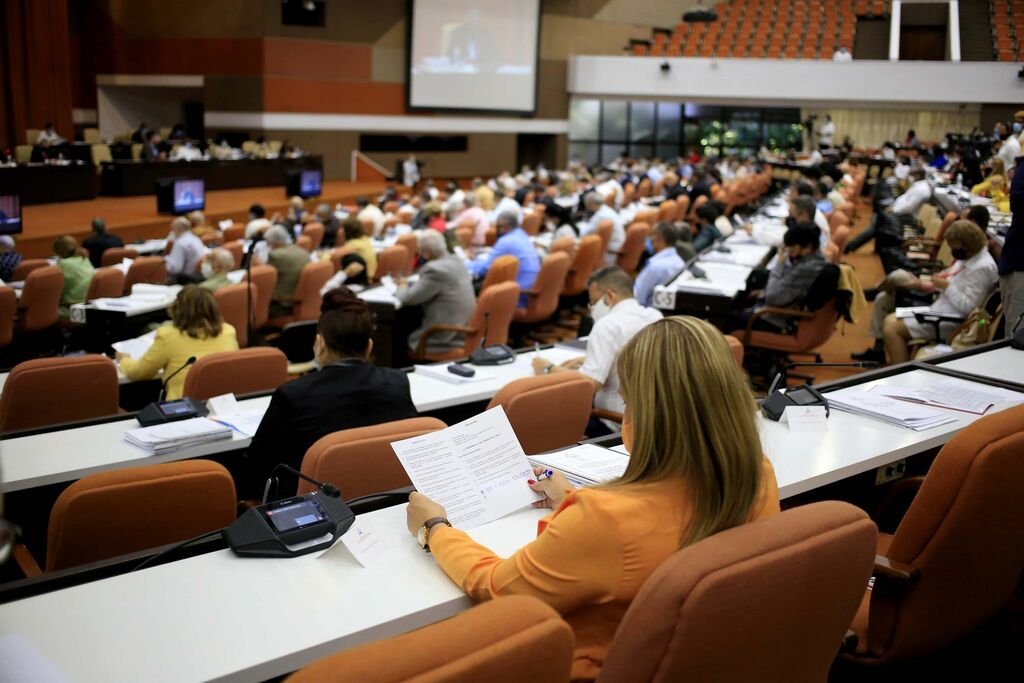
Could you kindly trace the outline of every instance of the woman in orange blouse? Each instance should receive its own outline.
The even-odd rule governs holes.
[[[761,453],[753,397],[721,333],[706,322],[690,317],[673,317],[651,324],[635,336],[621,351],[617,363],[626,410],[621,437],[632,456],[623,477],[604,486],[575,490],[560,473],[530,486],[548,497],[535,505],[555,510],[539,524],[537,539],[504,560],[463,533],[444,524],[434,524],[425,531],[427,545],[441,568],[476,601],[517,593],[536,596],[559,611],[574,630],[576,645],[572,674],[574,680],[595,680],[621,619],[647,577],[675,551],[718,532],[780,511],[778,491],[772,466]],[[427,520],[446,516],[443,507],[414,492],[407,511],[409,530],[417,535]]]

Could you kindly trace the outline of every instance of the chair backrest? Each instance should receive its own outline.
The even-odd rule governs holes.
[[[477,333],[466,335],[464,351],[467,356],[478,348],[481,340],[485,335],[487,345],[508,344],[509,329],[520,294],[520,287],[513,281],[493,285],[482,291],[477,299],[477,304],[468,326],[474,329]]]
[[[228,525],[235,519],[236,500],[234,483],[230,474],[222,465],[208,460],[188,460],[120,469],[86,476],[64,490],[54,504],[49,520],[46,571],[53,571],[186,540]]]
[[[677,211],[677,202],[672,199],[668,199],[660,204],[658,208],[657,221],[674,221]]]
[[[0,349],[9,345],[13,339],[15,315],[17,308],[17,297],[15,291],[9,287],[0,287]]]
[[[158,284],[162,285],[167,283],[167,270],[165,260],[159,256],[140,256],[134,260],[128,271],[125,281],[125,293],[130,293],[133,285],[141,283]]]
[[[527,455],[536,454],[572,445],[582,438],[590,416],[594,394],[594,385],[590,380],[579,374],[566,372],[522,378],[506,384],[489,403],[488,410],[501,404]]]
[[[940,451],[891,542],[886,557],[920,570],[918,580],[899,597],[872,593],[869,611],[868,649],[886,660],[918,656],[933,652],[974,630],[994,615],[1013,592],[1024,569],[1024,501],[1024,406],[1018,406],[981,418],[955,435]]]
[[[554,239],[548,251],[550,252],[563,251],[571,256],[575,255],[576,245],[576,239],[570,236],[566,236]]]
[[[620,250],[620,254],[617,258],[617,265],[630,274],[634,275],[639,264],[640,258],[645,248],[646,240],[651,230],[650,225],[646,223],[636,222],[628,227],[625,239]]]
[[[690,208],[690,198],[684,194],[678,196],[676,200],[677,206],[676,213],[672,220],[674,222],[681,222],[685,220]]]
[[[841,259],[850,236],[850,228],[846,225],[840,225],[832,230],[831,235],[831,240],[835,245],[839,255],[838,259]]]
[[[689,213],[686,220],[691,223],[695,223],[697,219],[696,210],[708,201],[709,201],[707,195],[701,195],[693,200]]]
[[[34,270],[46,267],[50,265],[48,259],[24,259],[17,265],[12,273],[11,282],[18,282],[26,280],[27,276]]]
[[[604,219],[600,221],[596,227],[595,232],[600,238],[602,242],[602,254],[607,253],[614,228],[614,222],[610,219]]]
[[[411,231],[398,236],[396,242],[396,246],[402,246],[406,248],[409,256],[409,261],[408,270],[404,274],[408,274],[412,272],[412,268],[419,248],[417,235]]]
[[[323,287],[334,274],[333,265],[328,261],[321,261],[305,265],[300,275],[296,288],[293,301],[293,322],[319,319],[322,298],[320,291]]]
[[[586,288],[586,282],[590,275],[604,263],[601,238],[597,235],[591,234],[582,238],[579,243],[570,265],[562,293],[563,296],[579,296]]]
[[[204,246],[211,248],[222,245],[223,241],[223,235],[218,232],[210,232],[201,236],[200,238]]]
[[[335,272],[336,273],[341,270],[341,263],[343,258],[348,255],[353,255],[358,253],[354,247],[341,247],[333,249],[330,253],[330,261]]]
[[[214,296],[220,308],[224,321],[232,325],[236,331],[236,336],[239,346],[243,348],[248,346],[248,336],[247,313],[249,309],[250,299],[254,310],[258,301],[258,289],[255,284],[242,282],[238,284],[224,286],[214,292]]]
[[[302,461],[301,472],[318,481],[331,483],[338,486],[345,500],[411,485],[409,478],[391,446],[391,442],[422,435],[443,429],[447,426],[437,418],[419,417],[376,425],[339,431],[321,438],[310,447]],[[313,491],[312,485],[300,479],[298,489],[299,495]]]
[[[538,212],[535,211],[524,214],[522,226],[526,233],[531,236],[535,236],[539,234],[543,219],[542,215]]]
[[[135,261],[139,256],[137,251],[130,248],[115,247],[104,250],[100,260],[101,267],[106,267],[120,264],[126,258]]]
[[[234,268],[237,269],[241,268],[242,262],[244,255],[244,242],[241,240],[237,240],[227,241],[225,231],[225,240],[222,247],[230,252],[234,259]]]
[[[529,296],[526,309],[516,318],[524,322],[538,322],[549,318],[557,309],[559,297],[565,282],[570,263],[570,257],[563,252],[556,252],[547,256],[542,263],[541,268],[533,286],[533,291],[537,293]]]
[[[89,284],[85,299],[87,303],[99,298],[116,298],[121,296],[124,290],[125,275],[119,269],[110,267],[102,267],[95,270]]]
[[[510,255],[505,255],[495,258],[487,272],[480,291],[482,292],[492,286],[503,283],[515,281],[518,275],[519,261],[517,257]]]
[[[103,142],[98,128],[92,127],[83,128],[83,142],[90,144],[95,144]]]
[[[266,325],[269,318],[269,310],[277,279],[277,270],[271,265],[253,265],[250,269],[251,282],[256,286],[257,299],[253,315],[254,329],[259,329]]]
[[[305,234],[301,234],[295,239],[295,244],[308,252],[313,252],[313,241],[311,237]]]
[[[319,661],[287,678],[288,683],[343,683],[348,680],[366,683],[397,683],[409,681],[420,683],[518,683],[525,680],[534,683],[564,683],[569,680],[574,643],[571,629],[551,607],[534,597],[513,595],[484,603],[454,617],[402,635],[344,651]]]
[[[318,221],[312,221],[303,225],[301,234],[309,237],[311,241],[311,251],[314,251],[320,247],[325,233],[324,225]]]
[[[240,395],[274,390],[288,380],[287,367],[287,358],[283,352],[274,347],[254,347],[245,349],[212,353],[198,359],[186,375],[183,392],[184,396],[203,401],[215,396],[230,393]]]
[[[244,240],[245,236],[245,225],[231,225],[231,226],[223,230],[223,236],[225,243]]]
[[[0,394],[0,432],[8,432],[118,414],[118,378],[116,368],[111,360],[101,355],[78,356],[34,359],[20,363],[12,369]]]
[[[725,338],[731,353],[738,367],[743,369],[744,351],[744,347],[741,341],[737,338],[731,335],[725,335]]]
[[[19,313],[17,323],[18,330],[24,332],[36,332],[57,324],[59,316],[59,308],[64,282],[63,271],[54,265],[35,269],[26,276],[18,306]]]
[[[863,595],[874,563],[877,539],[877,528],[864,512],[844,502],[828,501],[798,507],[762,520],[728,529],[678,551],[648,577],[620,623],[597,683],[694,681],[746,682],[824,681]]]
[[[374,282],[378,282],[383,276],[388,275],[394,276],[399,275],[407,275],[410,269],[411,257],[407,248],[396,244],[381,251],[378,256],[376,270],[372,278]]]

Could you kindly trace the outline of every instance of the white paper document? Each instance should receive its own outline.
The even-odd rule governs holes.
[[[617,451],[590,444],[586,444],[551,453],[529,457],[531,463],[563,472],[568,477],[585,485],[597,484],[617,479],[623,475],[629,462],[629,456]]]
[[[338,540],[332,547],[318,555],[318,559],[338,552],[337,547],[341,545],[364,567],[370,567],[375,564],[385,555],[392,545],[384,536],[376,532],[371,526],[357,518],[349,529]]]
[[[477,416],[437,432],[392,443],[393,449],[418,491],[445,508],[450,522],[459,529],[470,529],[502,517],[544,497],[529,488],[527,482],[533,475],[533,470],[502,408],[498,406]]]
[[[957,421],[955,416],[928,407],[890,398],[879,392],[867,391],[858,386],[827,393],[826,397],[831,407],[847,412],[879,420],[901,427],[920,431]]]
[[[70,679],[34,647],[32,643],[19,634],[10,634],[0,638],[0,683],[23,683],[29,681],[36,683],[70,683]]]
[[[948,408],[981,415],[993,406],[1004,401],[1013,402],[1024,401],[1024,393],[952,378],[929,387],[914,389],[896,386],[875,386],[874,391],[889,397],[934,406]]]
[[[231,428],[207,418],[200,417],[161,424],[154,426],[128,430],[124,436],[124,440],[154,455],[159,455],[182,450],[202,444],[232,438]]]
[[[476,371],[473,377],[465,377],[449,372],[446,365],[414,365],[415,371],[418,374],[449,383],[458,385],[481,382],[494,379],[494,375],[483,372],[475,368]]]
[[[910,307],[897,307],[895,310],[895,314],[897,318],[904,319],[914,318],[916,313],[926,313],[930,311],[930,306],[912,306]]]
[[[827,417],[824,406],[787,406],[784,410],[780,422],[788,423],[790,431],[795,432],[822,431],[827,430]]]
[[[111,345],[116,352],[123,353],[136,360],[141,359],[153,344],[156,336],[156,329],[146,334],[136,338],[122,341],[114,342]]]
[[[209,419],[219,423],[247,437],[253,437],[257,431],[264,415],[264,411],[239,411],[228,413],[219,413]]]

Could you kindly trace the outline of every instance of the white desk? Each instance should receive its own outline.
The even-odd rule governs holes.
[[[963,358],[937,363],[938,367],[988,378],[1012,382],[1024,385],[1024,350],[1018,350],[1008,346],[975,354]]]
[[[312,555],[287,559],[241,559],[224,550],[0,606],[0,635],[19,633],[75,682],[119,682],[259,681],[285,674],[334,652],[395,635],[453,616],[469,607],[470,601],[446,576],[406,530],[405,506],[393,506],[361,517],[394,543],[386,556],[373,568],[363,568],[339,545],[321,560]],[[505,557],[532,540],[544,511],[528,508],[472,531],[472,536]]]

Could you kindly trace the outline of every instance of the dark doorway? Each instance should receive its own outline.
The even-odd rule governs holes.
[[[184,125],[189,138],[196,140],[206,140],[204,124],[204,102],[185,102],[183,105]]]
[[[518,134],[517,139],[517,167],[528,165],[535,168],[540,162],[550,169],[556,167],[557,149],[557,143],[556,136],[552,134]]]
[[[904,25],[901,28],[899,60],[911,60],[944,61],[946,57],[946,36],[947,30],[945,26],[908,26]]]

